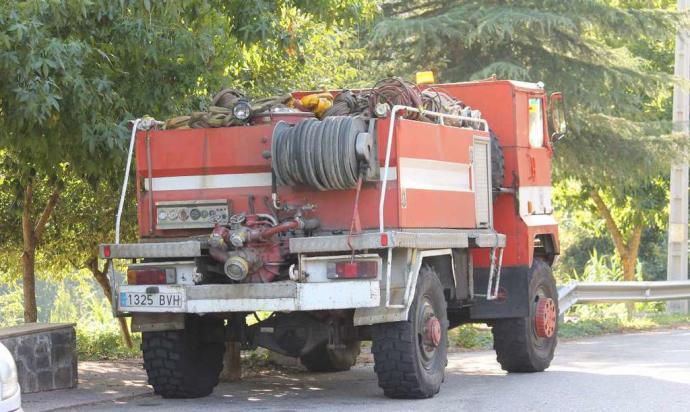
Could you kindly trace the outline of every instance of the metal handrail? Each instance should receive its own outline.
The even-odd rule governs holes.
[[[153,118],[148,116],[145,116],[132,121],[132,128],[124,178],[122,187],[116,216],[115,239],[115,244],[119,244],[120,238],[120,232],[121,220],[129,177],[136,138],[136,132],[139,130],[149,130],[157,126],[165,125],[165,122],[158,121]]]
[[[134,146],[136,138],[136,134],[139,125],[142,119],[137,119],[133,121],[128,154],[123,184],[121,191],[116,217],[115,238],[115,244],[119,244],[120,240],[120,230],[121,220],[129,177]]]
[[[690,281],[623,281],[619,282],[571,282],[559,288],[559,315],[563,314],[571,307],[576,304],[597,303],[611,303],[656,301],[690,299]]]

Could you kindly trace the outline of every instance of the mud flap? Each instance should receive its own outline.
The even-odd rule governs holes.
[[[485,295],[488,281],[488,268],[474,268],[474,285],[475,299],[474,303],[470,308],[470,319],[475,320],[526,317],[529,313],[529,269],[526,267],[502,267],[500,283],[499,294],[498,299],[489,301],[483,296],[477,296],[481,294]]]

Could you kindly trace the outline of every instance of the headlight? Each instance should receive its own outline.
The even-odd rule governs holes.
[[[0,344],[0,399],[3,400],[7,399],[15,395],[19,389],[16,367],[13,357],[4,345]]]
[[[233,114],[235,118],[242,121],[246,120],[250,117],[251,113],[251,108],[249,103],[243,99],[239,99],[235,104],[233,108]]]

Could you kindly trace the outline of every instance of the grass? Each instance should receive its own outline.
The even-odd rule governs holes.
[[[690,316],[684,315],[660,314],[645,314],[645,315],[628,320],[624,318],[616,317],[608,317],[600,319],[588,318],[569,320],[562,322],[559,326],[559,337],[565,339],[570,339],[614,333],[630,332],[650,330],[658,328],[671,327],[685,325],[690,325]]]
[[[493,345],[493,339],[490,328],[485,325],[470,324],[460,326],[449,331],[449,343],[451,347],[462,349],[472,350],[491,349]]]
[[[685,325],[690,325],[690,316],[682,315],[660,314],[644,314],[630,320],[616,316],[609,316],[597,318],[584,317],[580,318],[572,318],[560,323],[558,335],[560,339],[566,340],[615,333],[633,332]],[[493,345],[493,339],[490,328],[484,325],[467,324],[454,329],[449,332],[450,346],[459,349],[472,350],[491,349]]]
[[[89,360],[114,360],[135,358],[140,356],[141,333],[132,334],[133,346],[131,349],[125,346],[118,331],[108,329],[96,332],[82,329],[77,327],[77,348],[78,358],[80,361]]]

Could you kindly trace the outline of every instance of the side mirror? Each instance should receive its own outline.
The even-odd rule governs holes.
[[[567,133],[567,123],[566,118],[564,97],[561,92],[555,92],[551,94],[550,101],[550,109],[552,128],[551,141],[555,142],[563,138]]]

